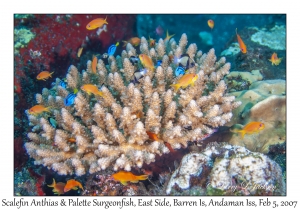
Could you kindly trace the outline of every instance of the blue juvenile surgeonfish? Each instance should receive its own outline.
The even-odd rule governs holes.
[[[118,41],[115,45],[111,45],[108,50],[108,55],[110,56],[114,54],[116,50],[116,48],[119,44],[119,43]]]
[[[157,62],[156,67],[160,66],[162,62],[162,60],[157,60]]]
[[[76,95],[73,93],[69,93],[71,94],[68,94],[66,98],[64,100],[64,105],[66,106],[70,106],[74,104],[74,102]]]
[[[176,68],[175,72],[175,76],[178,77],[180,75],[184,75],[185,73],[185,69],[184,68],[179,66],[179,67]]]
[[[59,83],[60,86],[64,88],[66,88],[66,84],[62,79]]]

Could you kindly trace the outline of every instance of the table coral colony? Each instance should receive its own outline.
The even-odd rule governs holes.
[[[201,141],[219,127],[230,121],[232,114],[232,110],[239,106],[241,102],[235,101],[235,97],[226,95],[226,85],[223,79],[224,75],[229,73],[230,65],[223,56],[218,62],[213,48],[206,55],[197,50],[196,44],[192,43],[186,48],[188,42],[186,34],[182,34],[179,44],[173,39],[165,41],[161,39],[155,44],[155,48],[150,48],[146,39],[141,36],[140,50],[142,54],[149,56],[155,65],[158,60],[162,60],[160,65],[155,66],[154,70],[147,68],[146,72],[137,82],[135,73],[142,69],[142,64],[130,62],[130,58],[138,56],[135,48],[129,43],[119,56],[109,56],[107,65],[99,58],[95,74],[92,69],[92,61],[87,61],[87,68],[80,73],[76,67],[71,65],[66,76],[66,87],[61,86],[62,80],[57,78],[54,86],[50,89],[44,88],[41,94],[36,94],[37,104],[49,107],[51,111],[33,115],[26,111],[32,131],[27,135],[31,141],[25,144],[26,152],[35,160],[34,164],[41,164],[56,171],[62,175],[74,173],[78,176],[99,171],[111,167],[116,171],[122,169],[130,171],[132,167],[142,167],[144,163],[148,164],[155,161],[155,155],[161,155],[170,152],[170,146],[174,149],[186,147],[189,141]],[[184,74],[196,74],[198,78],[193,85],[181,87],[176,93],[171,85],[177,83],[182,76],[175,77],[174,72],[177,66],[171,59],[173,57],[178,58],[187,53],[189,57],[195,64]],[[93,84],[98,86],[102,94],[88,94],[80,88],[87,84]],[[76,89],[79,90],[72,106],[65,106],[64,99]],[[54,128],[48,120],[49,116],[55,120],[57,124]],[[150,139],[148,133],[154,134],[160,138],[154,140]]]

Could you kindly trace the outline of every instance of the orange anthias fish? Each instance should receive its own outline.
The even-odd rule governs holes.
[[[82,184],[74,179],[71,179],[70,181],[69,179],[64,187],[64,192],[67,192],[71,190],[71,189],[73,190],[77,190],[78,188],[78,187],[82,189],[83,190],[84,190]]]
[[[103,95],[102,91],[98,90],[98,87],[92,84],[86,84],[82,86],[81,85],[81,90],[85,91],[89,96],[92,92],[94,95],[98,95],[103,97]]]
[[[136,112],[132,112],[131,114],[136,115],[137,118],[144,118],[143,113],[142,111],[134,111]]]
[[[55,72],[51,72],[51,73],[48,71],[43,71],[39,73],[36,78],[39,80],[43,80],[46,81],[46,79],[50,78],[48,77],[53,77],[51,75]]]
[[[149,35],[149,39],[148,43],[149,41],[149,46],[152,47],[156,46],[155,45],[155,41],[157,40],[150,38],[150,37]]]
[[[78,59],[80,57],[82,53],[83,47],[80,47],[78,50],[77,55]]]
[[[185,74],[185,75],[181,77],[178,81],[178,83],[170,85],[171,86],[173,87],[175,92],[177,92],[180,87],[185,88],[190,85],[193,86],[195,81],[198,79],[198,75],[196,74]]]
[[[237,37],[241,52],[245,54],[246,52],[247,54],[247,50],[246,46],[240,36],[238,35],[237,30],[236,28],[236,33]]]
[[[149,139],[150,139],[154,141],[159,141],[160,139],[159,135],[148,131],[146,131],[146,132],[149,137]],[[165,142],[164,141],[164,145],[169,149],[171,153],[175,152],[175,150],[173,149],[169,143]]]
[[[147,131],[146,132],[147,134],[151,140],[158,141],[159,139],[158,135],[154,133]]]
[[[127,182],[138,183],[139,180],[146,180],[148,177],[148,175],[139,175],[137,176],[130,172],[122,171],[119,172],[112,175],[112,176],[114,180],[121,182],[121,184],[126,185],[127,185]]]
[[[76,139],[72,137],[66,140],[71,143],[76,143]]]
[[[242,128],[244,129],[239,130],[235,130],[232,132],[237,132],[241,134],[242,138],[244,138],[244,135],[247,134],[252,134],[257,133],[265,128],[265,127],[264,123],[260,122],[251,122],[249,123]]]
[[[273,64],[271,65],[279,65],[282,59],[283,58],[278,58],[277,55],[277,53],[273,53],[271,57],[272,58],[268,60]]]
[[[30,114],[35,115],[39,114],[43,112],[50,112],[49,108],[51,107],[46,107],[42,105],[36,105],[32,107],[28,110],[29,115]]]
[[[175,34],[171,35],[170,36],[167,29],[166,38],[164,39],[164,43],[165,41],[169,41],[174,35],[175,37]]]
[[[61,182],[56,183],[54,177],[53,179],[53,183],[50,185],[46,185],[49,187],[53,187],[53,190],[51,191],[55,192],[53,193],[59,195],[64,194],[64,191],[65,183]]]
[[[170,150],[171,153],[174,153],[175,151],[171,146],[169,143],[166,142],[164,143],[166,147]]]
[[[92,72],[96,74],[97,58],[96,56],[93,56],[92,63]]]
[[[214,28],[214,21],[210,19],[211,20],[207,20],[209,21],[207,22],[209,27],[212,29]]]
[[[108,24],[107,20],[106,22],[107,17],[107,15],[105,19],[101,18],[97,18],[93,20],[87,24],[86,29],[91,30],[93,30],[97,28],[101,28],[104,24]]]
[[[141,54],[140,53],[139,58],[144,67],[150,70],[154,71],[155,69],[152,59],[147,55],[145,54]]]
[[[139,45],[141,40],[139,39],[141,38],[135,37],[132,38],[127,41],[121,41],[124,43],[123,46],[124,48],[127,44],[128,43],[129,43],[134,46],[138,46]]]

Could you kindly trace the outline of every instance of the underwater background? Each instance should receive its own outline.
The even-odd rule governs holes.
[[[14,195],[21,195],[173,195],[286,195],[286,14],[231,15],[226,14],[134,14],[130,15],[120,14],[47,14],[14,14]],[[144,156],[144,162],[139,163],[140,159],[130,159],[131,167],[120,167],[115,170],[114,161],[108,162],[107,167],[90,172],[93,164],[89,162],[87,154],[78,152],[81,144],[76,136],[66,136],[65,145],[59,145],[56,136],[57,130],[68,130],[65,120],[60,120],[64,108],[74,115],[74,121],[90,126],[101,126],[102,121],[108,122],[107,118],[97,119],[94,114],[97,101],[108,102],[84,89],[79,84],[96,84],[100,91],[109,90],[118,103],[125,106],[120,96],[128,94],[124,89],[132,83],[143,92],[144,102],[141,109],[136,108],[139,104],[126,104],[135,110],[132,122],[138,119],[147,126],[145,117],[154,101],[146,100],[146,88],[142,87],[148,76],[162,99],[173,84],[179,84],[184,76],[191,74],[205,75],[203,82],[204,91],[200,96],[197,92],[187,103],[180,102],[179,94],[183,94],[182,90],[192,90],[192,82],[183,83],[177,93],[172,92],[174,101],[177,105],[178,113],[168,119],[176,125],[181,118],[178,112],[188,112],[189,102],[211,94],[222,80],[227,85],[221,97],[225,97],[211,106],[220,105],[232,95],[239,104],[231,101],[229,107],[230,119],[213,124],[208,117],[213,112],[202,107],[194,114],[208,127],[201,127],[202,134],[194,140],[191,134],[187,140],[180,143],[164,140],[169,138],[166,131],[170,128],[167,122],[150,128],[154,130],[147,130],[146,140],[138,145],[152,145],[157,137],[161,141],[162,152],[155,152],[155,161],[148,162]],[[64,158],[53,160],[42,154],[50,148],[56,152],[77,150],[77,154],[84,160],[82,164],[73,159],[70,163],[65,161],[66,167],[70,165],[76,169],[61,169]],[[117,80],[115,73],[121,74],[125,85],[118,89],[112,80]],[[197,130],[193,126],[182,126],[179,136]],[[160,101],[161,110],[156,114],[164,118],[168,107]],[[40,111],[30,109],[39,104],[46,104],[49,109]],[[63,190],[70,179],[76,190]],[[73,86],[71,82],[75,74],[80,74],[78,84]],[[141,54],[151,56],[152,64],[142,59]],[[98,72],[106,72],[96,76],[93,72],[95,58]],[[80,98],[90,106],[79,105],[75,98]],[[87,132],[88,137],[94,139],[97,131]],[[105,124],[103,130],[107,130],[106,138],[113,136]],[[178,172],[185,166],[189,167],[185,175]],[[180,180],[180,176],[191,177],[186,183]],[[120,129],[120,122],[116,121],[120,133],[126,133],[125,128]],[[162,80],[158,72],[160,66],[164,75]],[[120,174],[125,168],[133,174]],[[107,104],[106,112],[114,113]],[[222,69],[226,73],[212,74]],[[230,189],[232,185],[239,187],[234,191]],[[106,148],[112,154],[116,149]],[[117,148],[119,144],[107,143]],[[82,150],[92,150],[88,145]],[[97,18],[102,18],[97,22],[90,23]],[[99,153],[96,157],[105,161]],[[187,162],[192,156],[195,162]],[[94,122],[88,121],[91,117],[95,117]],[[218,113],[225,112],[224,106]],[[75,114],[74,107],[78,114],[82,111],[83,115]],[[158,84],[164,84],[163,90]],[[142,175],[148,175],[145,181]],[[100,153],[104,151],[96,149]]]

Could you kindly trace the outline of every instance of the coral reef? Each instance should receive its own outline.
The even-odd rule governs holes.
[[[229,61],[232,65],[231,71],[237,71],[250,72],[254,70],[259,70],[264,79],[286,79],[286,50],[275,50],[269,47],[258,42],[251,41],[250,37],[257,33],[260,30],[256,27],[247,27],[238,32],[247,46],[247,54],[240,53],[239,45],[236,42],[236,36],[233,36],[232,40],[228,41],[226,45],[226,50],[222,51],[221,56],[226,56],[228,63]],[[278,57],[282,59],[280,65],[276,66],[272,64],[269,60],[274,52],[276,52]],[[285,45],[285,37],[286,39],[285,32],[278,37],[277,38],[275,33],[271,40],[274,40],[274,42],[279,41],[284,39],[283,45]],[[270,40],[267,33],[261,33],[260,36],[261,40]],[[266,29],[262,29],[265,31],[272,31],[271,27]]]
[[[29,30],[24,28],[20,28],[22,29],[14,29],[14,53],[17,54],[19,53],[19,48],[22,48],[26,46],[35,36],[36,35]]]
[[[27,168],[23,167],[19,172],[14,172],[14,195],[17,196],[44,196],[45,194],[42,188],[44,184],[45,178],[45,176],[43,176],[35,172],[34,172],[32,168]]]
[[[155,39],[158,39],[165,36],[167,29],[171,35],[175,32],[175,39],[179,39],[182,33],[188,33],[190,42],[199,42],[199,31],[205,31],[210,32],[213,36],[214,47],[218,56],[224,49],[224,44],[230,40],[234,35],[234,42],[237,42],[235,32],[236,28],[238,27],[239,32],[248,26],[264,27],[270,25],[274,25],[275,22],[279,24],[286,24],[286,15],[282,14],[269,15],[261,14],[250,15],[246,14],[223,14],[221,15],[215,14],[148,14],[139,14],[137,17],[137,31],[139,36],[142,36],[146,34]],[[206,22],[210,19],[214,20],[216,26],[211,30]],[[201,46],[201,50],[205,52],[209,50],[213,46],[203,44]],[[154,28],[158,28],[164,32],[161,33],[157,32]],[[247,46],[247,38],[244,41]],[[246,36],[250,39],[249,35],[245,34]],[[178,27],[179,24],[182,27]],[[239,34],[243,37],[245,36]]]
[[[221,52],[221,56],[234,56],[240,52],[240,48],[238,42],[235,42],[231,44],[228,49],[225,50]]]
[[[253,82],[262,80],[263,78],[263,77],[259,70],[254,70],[250,72],[244,72],[234,71],[229,73],[224,79],[226,83],[228,86],[228,92],[239,91],[247,89],[249,89],[249,87]]]
[[[231,128],[220,131],[212,137],[211,141],[223,141],[235,145],[243,146],[254,152],[268,153],[271,145],[281,144],[286,141],[286,111],[285,80],[266,80],[262,81],[257,81],[251,84],[248,90],[233,92],[230,93],[238,100],[242,101],[242,105],[233,111],[233,117],[231,121],[224,126],[231,127]],[[246,134],[243,139],[238,133],[229,132],[235,128],[241,129],[246,123],[257,121],[264,123],[265,128],[258,133],[254,134]]]
[[[191,153],[184,156],[179,166],[172,175],[167,187],[166,194],[177,195],[184,194],[185,191],[193,192],[194,194],[205,195],[285,195],[286,191],[285,184],[283,180],[282,171],[279,165],[265,155],[259,153],[251,152],[243,147],[224,144],[218,144],[210,144],[205,150],[200,153]]]
[[[51,108],[50,113],[43,113],[39,115],[32,115],[27,111],[28,119],[33,131],[27,134],[31,142],[26,142],[25,147],[30,157],[35,159],[35,164],[42,164],[56,171],[60,174],[74,174],[80,176],[88,172],[94,173],[112,166],[114,170],[124,169],[130,171],[132,167],[142,167],[144,163],[148,164],[155,161],[155,155],[161,155],[169,152],[168,144],[174,149],[186,147],[189,141],[200,141],[210,134],[214,132],[214,128],[221,126],[230,121],[232,115],[231,111],[242,103],[235,101],[235,97],[225,95],[226,87],[223,77],[229,73],[230,65],[223,56],[217,63],[213,48],[206,54],[202,54],[192,42],[186,50],[187,42],[187,35],[183,34],[177,46],[175,39],[165,42],[160,38],[155,48],[149,49],[146,39],[142,36],[140,50],[151,57],[152,62],[162,58],[162,64],[153,71],[149,69],[144,77],[134,84],[130,82],[134,79],[134,73],[142,64],[132,65],[128,57],[137,55],[136,50],[131,44],[127,45],[121,56],[109,56],[109,65],[105,66],[100,58],[97,65],[97,72],[93,73],[91,66],[91,61],[87,61],[87,69],[80,73],[74,65],[70,66],[66,77],[67,85],[66,89],[59,85],[61,80],[56,78],[56,83],[51,90],[44,88],[42,94],[36,94],[37,103]],[[168,56],[174,52],[176,56],[186,53],[197,62],[195,66],[189,69],[187,73],[195,73],[199,76],[194,85],[174,93],[170,85],[179,80],[172,75],[176,66],[169,62]],[[100,95],[90,95],[79,89],[83,84],[95,84],[102,85]],[[69,107],[64,105],[64,98],[75,89],[80,90],[77,94],[74,105]],[[161,137],[156,141],[150,140],[146,132],[147,130]],[[47,119],[50,115],[58,122],[56,128],[52,127]],[[69,141],[70,137],[76,139],[76,143]]]
[[[286,92],[286,85],[285,80],[265,80],[261,81],[257,81],[253,83],[249,86],[249,90],[238,91],[236,92],[231,92],[230,95],[235,96],[238,100],[243,102],[238,108],[233,111],[234,117],[230,122],[225,125],[230,126],[239,123],[247,123],[243,120],[249,121],[249,117],[251,118],[250,110],[255,106],[258,107],[257,103],[261,102],[271,97],[277,96],[285,98]],[[264,120],[268,121],[268,119],[271,121],[276,120],[285,119],[285,114],[284,112],[285,106],[283,107],[278,106],[277,109],[271,110],[264,110],[265,113],[258,118],[256,117],[257,120]],[[275,113],[280,113],[280,116],[276,116]],[[274,106],[275,104],[271,105]]]
[[[33,93],[40,92],[42,88],[51,84],[52,80],[42,81],[36,81],[37,74],[44,70],[54,71],[54,77],[64,77],[71,62],[80,69],[85,67],[87,58],[91,59],[92,54],[103,53],[109,46],[113,42],[129,38],[135,35],[134,24],[136,20],[136,15],[113,15],[107,14],[110,26],[108,27],[108,31],[98,36],[94,30],[88,31],[86,28],[87,23],[96,18],[101,17],[106,17],[105,14],[92,14],[87,15],[79,14],[54,14],[36,14],[32,15],[24,14],[14,14],[14,20],[15,32],[22,30],[25,32],[29,30],[36,36],[27,44],[23,43],[24,47],[15,49],[14,54],[14,93],[15,98],[14,102],[15,112],[14,128],[15,150],[14,154],[15,162],[15,168],[25,164],[28,156],[23,146],[29,128],[27,117],[23,109],[32,105],[35,101]],[[81,46],[85,48],[80,58],[77,57],[77,51]],[[23,40],[15,36],[15,44]],[[18,35],[22,35],[19,31]]]
[[[286,29],[284,25],[279,25],[281,26],[275,25],[273,28],[268,31],[265,29],[260,30],[256,33],[251,36],[251,40],[260,44],[268,47],[274,50],[285,50],[286,48]]]

